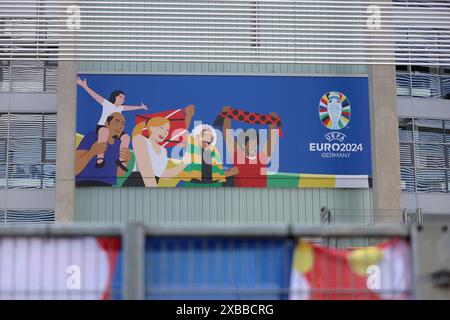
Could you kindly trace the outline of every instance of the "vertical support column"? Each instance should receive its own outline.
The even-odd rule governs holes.
[[[401,199],[400,162],[399,148],[398,127],[397,103],[395,73],[395,66],[391,65],[373,65],[369,67],[369,81],[371,124],[372,166],[373,196],[373,206],[376,211],[375,216],[375,221],[380,222],[402,222]]]
[[[65,33],[66,39],[72,43],[73,47],[63,47],[66,49],[73,49],[60,52],[60,57],[58,67],[58,95],[57,118],[57,145],[56,168],[55,215],[56,222],[73,222],[74,218],[75,178],[74,174],[75,172],[76,110],[76,77],[77,73],[76,54],[76,30],[80,28],[80,17],[76,17],[73,10],[77,3],[77,0],[73,0],[69,2],[60,3],[61,14],[67,13],[65,24],[67,28]]]
[[[414,299],[450,299],[450,231],[447,224],[425,224],[423,225],[414,225],[411,231],[412,243],[413,269],[413,275],[414,279],[413,283]]]
[[[390,37],[386,36],[393,28],[385,25],[391,21],[391,13],[386,8],[380,11],[381,17],[379,29],[369,30],[369,36],[382,42],[377,48],[384,48],[383,52],[386,58],[392,61],[392,65],[369,65],[369,83],[371,126],[372,164],[373,198],[374,217],[375,222],[389,223],[402,221],[401,200],[400,163],[398,128],[398,116],[396,87],[395,54],[393,35]],[[369,57],[377,57],[374,50],[372,56],[369,48]],[[377,34],[384,34],[381,41]]]
[[[124,252],[122,283],[122,294],[124,300],[141,300],[145,299],[145,274],[144,270],[145,240],[145,226],[141,224],[130,224],[126,226],[122,239],[122,244]]]
[[[72,222],[74,218],[75,179],[74,175],[75,155],[76,105],[76,60],[69,61],[60,61],[58,69],[58,95],[57,118],[57,140],[56,175],[56,188],[55,197],[56,209],[55,214],[56,218],[56,222]]]

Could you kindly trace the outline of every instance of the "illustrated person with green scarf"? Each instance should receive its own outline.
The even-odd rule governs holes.
[[[220,153],[216,146],[217,140],[217,134],[212,126],[204,124],[200,124],[193,129],[188,139],[183,160],[184,161],[189,163],[182,173],[186,186],[222,186],[227,177],[237,174],[236,169],[233,169],[229,171],[224,171],[222,167],[222,161]]]

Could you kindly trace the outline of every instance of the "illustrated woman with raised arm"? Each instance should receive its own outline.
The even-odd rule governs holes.
[[[77,84],[81,87],[96,101],[102,106],[102,113],[97,125],[96,129],[98,136],[97,143],[104,143],[108,140],[109,132],[108,128],[105,127],[105,123],[108,117],[113,113],[117,112],[122,113],[122,111],[147,110],[147,106],[142,103],[140,106],[130,106],[124,105],[125,99],[125,93],[119,90],[116,90],[111,93],[108,100],[98,94],[89,87],[86,79],[82,80],[79,76],[77,79]],[[116,138],[121,140],[121,149],[128,149],[130,142],[130,136],[124,132],[123,132]],[[96,168],[102,168],[105,164],[104,154],[97,154]],[[125,159],[120,158],[116,160],[116,165],[126,172],[128,170]]]

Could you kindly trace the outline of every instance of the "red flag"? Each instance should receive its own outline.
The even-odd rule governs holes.
[[[409,299],[411,289],[411,267],[410,246],[408,242],[402,239],[394,239],[375,246],[349,249],[337,249],[308,243],[304,241],[300,241],[295,250],[291,276],[291,288],[290,299],[299,300],[350,300]]]

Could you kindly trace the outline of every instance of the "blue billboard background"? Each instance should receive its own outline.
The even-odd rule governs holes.
[[[90,87],[107,99],[113,90],[123,90],[126,95],[125,105],[138,105],[142,102],[148,106],[149,110],[123,112],[126,119],[126,131],[130,136],[135,123],[135,115],[153,113],[169,109],[181,108],[194,103],[196,110],[192,123],[197,120],[211,125],[224,105],[260,113],[277,112],[281,118],[283,134],[279,141],[279,172],[345,175],[371,175],[370,124],[368,89],[368,79],[364,77],[324,77],[248,76],[143,75],[111,75],[81,74],[80,77],[86,78]],[[353,152],[349,158],[331,158],[323,157],[320,152],[310,152],[310,143],[327,142],[323,136],[333,131],[324,126],[319,116],[319,104],[322,96],[329,91],[336,91],[345,94],[351,105],[351,118],[347,126],[338,131],[345,134],[347,143],[363,144],[363,151]],[[78,85],[77,100],[77,133],[84,134],[94,131],[103,109]],[[244,128],[249,125],[240,123],[238,127]]]

